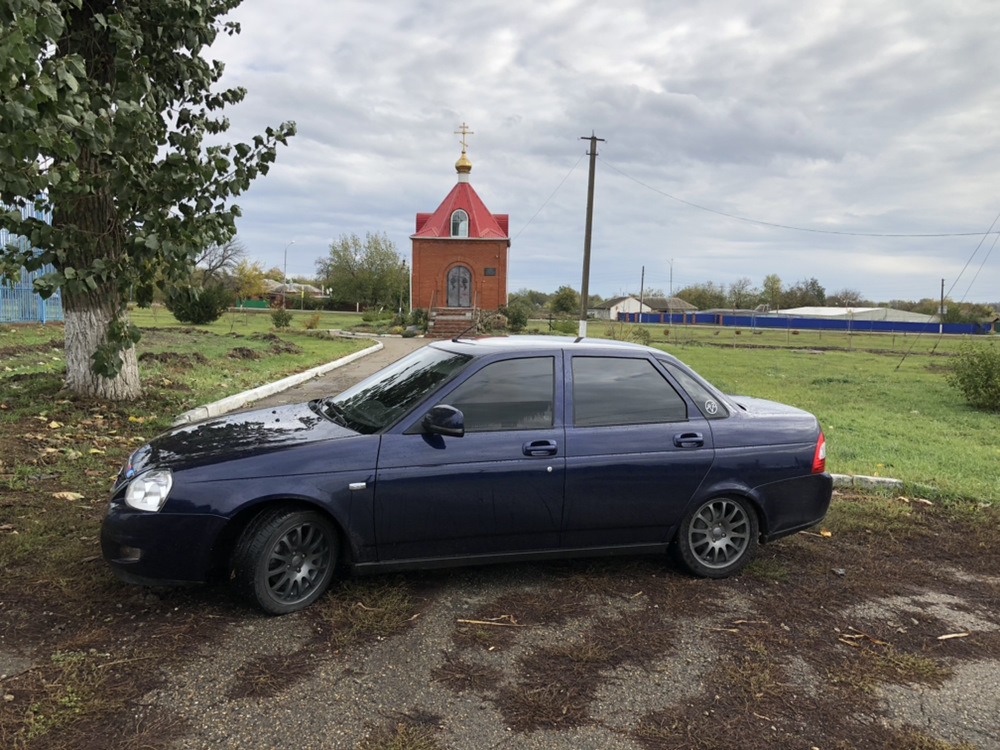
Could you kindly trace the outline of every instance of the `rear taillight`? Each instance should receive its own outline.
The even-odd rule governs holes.
[[[821,431],[817,442],[812,469],[812,474],[817,474],[825,472],[826,468],[826,444],[825,437],[822,431]]]

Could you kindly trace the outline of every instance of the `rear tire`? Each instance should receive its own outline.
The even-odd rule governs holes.
[[[338,557],[338,537],[335,525],[325,516],[319,512],[279,508],[262,512],[246,528],[237,543],[232,558],[233,577],[238,590],[265,611],[272,614],[286,614],[300,610],[312,604],[324,593],[333,577]]]
[[[691,509],[685,516],[677,533],[675,548],[682,564],[694,575],[710,578],[723,578],[734,574],[747,565],[755,556],[758,544],[759,528],[756,512],[747,500],[736,497],[723,497],[709,500]]]

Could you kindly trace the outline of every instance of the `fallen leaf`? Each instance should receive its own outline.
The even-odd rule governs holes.
[[[51,429],[56,429],[60,428],[64,426],[64,424],[54,420],[47,425]]]
[[[833,534],[829,531],[824,529],[820,531],[820,536],[827,538],[831,538]]]
[[[52,496],[57,499],[71,501],[75,501],[85,499],[85,496],[79,493],[67,491],[55,492]]]

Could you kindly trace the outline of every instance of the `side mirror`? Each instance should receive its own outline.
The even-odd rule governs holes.
[[[425,415],[421,423],[423,431],[426,433],[452,437],[464,437],[464,415],[458,408],[443,404],[432,407]]]

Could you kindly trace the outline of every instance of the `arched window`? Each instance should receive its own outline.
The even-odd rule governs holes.
[[[468,214],[463,210],[460,209],[453,212],[451,219],[451,237],[469,237],[469,223]]]

